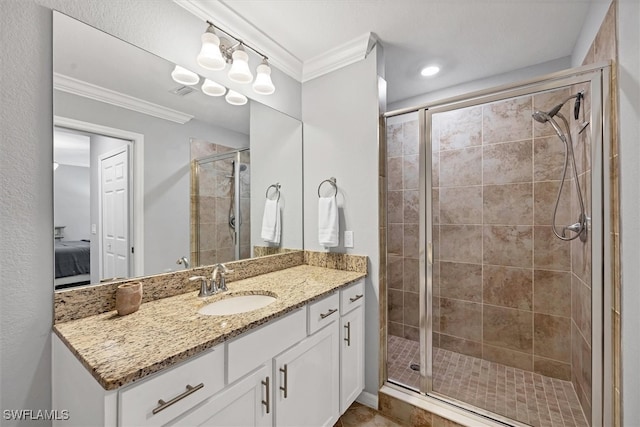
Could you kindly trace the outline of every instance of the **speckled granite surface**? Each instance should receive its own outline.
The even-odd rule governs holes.
[[[185,360],[202,351],[296,309],[307,303],[323,297],[365,276],[364,272],[348,271],[305,265],[293,267],[228,283],[229,291],[201,300],[195,291],[143,303],[137,312],[120,318],[114,311],[55,324],[54,331],[103,387],[109,391]],[[263,308],[246,313],[226,316],[207,316],[196,313],[199,308],[228,294],[243,293],[261,293],[278,296],[275,302]]]
[[[139,281],[143,286],[143,304],[152,301],[177,295],[199,289],[199,282],[189,282],[189,277],[200,275],[210,277],[214,266],[205,266],[186,270],[100,284],[68,289],[54,293],[54,323],[64,322],[115,310],[115,296],[117,286],[123,283]],[[235,272],[227,274],[227,283],[303,264],[304,260],[304,251],[295,251],[285,253],[225,263],[228,268]]]

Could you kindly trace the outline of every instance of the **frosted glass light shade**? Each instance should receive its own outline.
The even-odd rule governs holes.
[[[257,72],[256,79],[253,85],[253,89],[256,93],[264,95],[269,95],[274,93],[275,89],[270,76],[271,70],[268,64],[262,62],[257,68]]]
[[[247,103],[247,98],[243,95],[239,93],[232,90],[229,90],[225,98],[228,103],[232,105],[243,105]]]
[[[246,52],[242,50],[238,49],[233,52],[232,56],[233,62],[228,74],[229,79],[235,82],[244,84],[253,81],[253,76],[248,65],[248,56]]]
[[[220,40],[217,35],[210,32],[205,32],[201,37],[202,47],[197,59],[198,64],[204,68],[211,70],[221,70],[225,68],[226,62],[221,53],[220,48]]]
[[[226,88],[223,86],[209,79],[205,79],[204,83],[203,83],[201,88],[203,93],[210,96],[223,96],[226,92]]]
[[[195,73],[184,68],[178,65],[176,65],[171,75],[174,81],[181,84],[188,85],[193,85],[199,83],[199,76]]]

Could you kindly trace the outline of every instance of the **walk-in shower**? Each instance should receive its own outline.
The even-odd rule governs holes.
[[[600,66],[564,72],[519,84],[389,114],[386,119],[387,243],[387,323],[386,386],[445,408],[462,408],[469,414],[516,426],[603,426],[604,365],[605,303],[603,226],[605,161],[607,154],[602,142],[607,132],[608,67]]]
[[[192,222],[192,259],[195,265],[205,265],[251,257],[250,236],[250,162],[249,149],[235,150],[224,149],[223,152],[195,158],[192,162],[192,204],[191,218]]]

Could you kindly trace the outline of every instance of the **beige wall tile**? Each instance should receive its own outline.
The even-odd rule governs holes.
[[[534,181],[557,181],[561,179],[564,166],[564,145],[561,140],[557,137],[551,126],[547,126],[551,128],[552,136],[536,138],[534,141]],[[569,160],[566,177],[571,178],[571,163]]]
[[[440,298],[440,329],[442,333],[475,341],[480,341],[482,338],[482,305],[480,304],[445,298]]]
[[[532,141],[527,140],[483,146],[483,182],[485,185],[492,184],[501,184],[527,182],[532,182],[533,178],[533,164]]]
[[[483,345],[483,359],[497,363],[529,371],[533,371],[533,356],[532,354],[489,345]]]
[[[483,274],[482,269],[482,265],[478,264],[457,263],[447,262],[440,262],[440,296],[446,298],[450,298],[475,302],[482,302],[482,280]]]
[[[454,110],[438,114],[440,122],[440,150],[446,150],[464,148],[482,144],[482,106],[472,107]]]
[[[389,256],[387,262],[387,267],[388,287],[391,289],[403,289],[403,281],[404,259],[401,257],[393,256]]]
[[[446,261],[453,261],[475,263],[480,263],[482,259],[482,227],[471,225],[440,225],[439,259]]]
[[[409,155],[403,157],[403,188],[406,190],[417,190],[419,187],[419,155]]]
[[[439,167],[439,185],[442,187],[459,186],[482,185],[482,148],[478,147],[440,152]]]
[[[388,297],[388,320],[391,322],[404,323],[404,309],[403,305],[404,301],[404,295],[403,291],[392,289],[388,289],[387,293]]]
[[[413,327],[406,324],[404,326],[404,332],[403,337],[406,339],[414,341],[419,341],[420,339],[420,332],[418,327]]]
[[[419,254],[419,224],[404,224],[404,256],[408,258],[418,258]]]
[[[530,138],[532,134],[532,99],[530,95],[518,98],[505,100],[483,106],[483,143],[486,144],[519,140]]]
[[[569,382],[571,379],[571,365],[568,363],[564,363],[557,361],[540,357],[534,356],[534,372],[543,375],[564,380]]]
[[[569,318],[536,313],[534,316],[534,354],[559,361],[567,362],[571,361],[570,329],[571,321]]]
[[[533,231],[533,227],[529,226],[485,226],[483,232],[483,255],[485,264],[501,265],[528,268],[532,268]]]
[[[547,112],[562,102],[572,94],[570,88],[561,88],[539,93],[533,96],[533,110],[539,110],[545,112]],[[534,120],[533,122],[534,128],[534,137],[557,135],[550,123],[540,123]],[[567,103],[561,108],[560,113],[569,118],[573,112],[571,104]]]
[[[404,265],[403,286],[405,291],[413,292],[415,293],[419,292],[420,281],[419,276],[419,259],[404,258]]]
[[[404,324],[415,327],[419,327],[420,311],[420,304],[419,294],[411,292],[404,292]]]
[[[441,188],[439,193],[440,219],[440,224],[482,224],[483,204],[482,186],[472,186],[467,187]]]
[[[388,201],[387,216],[388,223],[400,223],[404,222],[404,201],[403,203],[404,196],[403,191],[388,191],[387,194]]]
[[[567,272],[551,271],[535,269],[534,272],[534,312],[567,317],[571,317],[571,273]]]
[[[403,193],[403,199],[402,203],[404,212],[404,223],[418,223],[419,221],[420,204],[419,197],[419,190],[405,190]]]
[[[571,268],[571,247],[569,242],[562,241],[555,236],[550,226],[535,226],[534,233],[535,233],[534,246],[534,267],[537,269],[545,269],[569,271]]]
[[[391,321],[389,321],[388,324],[388,334],[391,335],[400,337],[404,337],[403,325],[404,324]]]
[[[393,124],[387,126],[387,157],[398,157],[402,156],[403,150],[403,131],[402,124]]]
[[[419,152],[419,126],[417,120],[407,122],[403,123],[403,155],[417,155]]]
[[[512,225],[533,225],[533,186],[529,183],[524,184],[492,185],[483,187],[483,224],[489,224]]]
[[[475,357],[482,358],[482,343],[479,341],[474,341],[441,333],[439,342],[440,348]]]
[[[485,265],[483,268],[483,303],[531,311],[533,304],[533,271],[529,269],[516,268],[500,266]]]
[[[403,189],[403,157],[397,157],[388,159],[387,164],[387,185],[389,191],[399,190]]]
[[[402,224],[389,224],[388,228],[387,247],[388,255],[393,256],[403,256],[404,250],[404,228]]]
[[[560,181],[548,181],[544,182],[536,182],[534,185],[534,225],[552,225],[553,221],[553,214],[557,197]],[[569,180],[565,182],[556,213],[556,224],[558,231],[564,226],[569,225],[576,221],[578,216],[572,214],[571,205],[570,191],[573,181]]]
[[[483,310],[483,336],[485,344],[496,346],[528,353],[531,353],[533,349],[533,325],[532,312],[492,306],[484,305]]]

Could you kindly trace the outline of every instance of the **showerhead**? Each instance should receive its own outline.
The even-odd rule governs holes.
[[[567,101],[576,98],[576,104],[574,107],[574,115],[577,120],[582,98],[584,97],[584,92],[582,91],[576,94],[571,96],[567,98],[547,112],[536,110],[532,115],[535,120],[541,123],[545,123],[557,115]]]
[[[543,112],[539,110],[536,110],[532,115],[533,118],[540,123],[545,123],[550,119],[550,115],[547,113]]]

